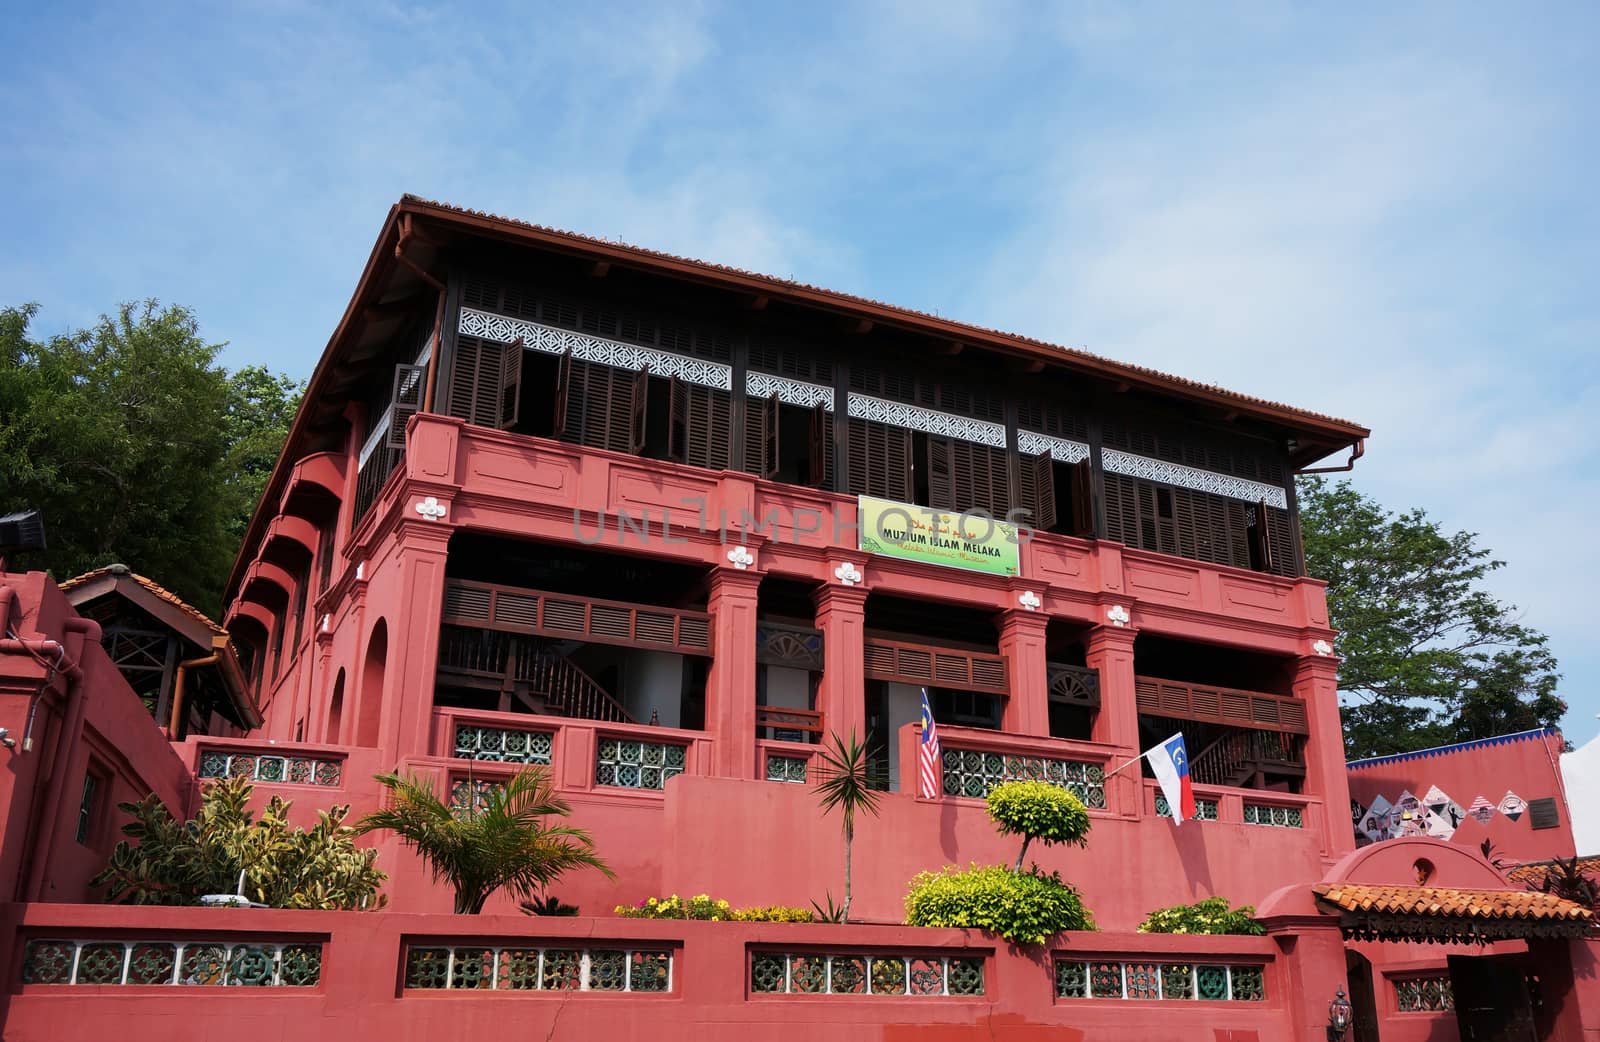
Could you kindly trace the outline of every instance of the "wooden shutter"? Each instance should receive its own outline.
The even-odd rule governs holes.
[[[808,474],[809,484],[815,487],[828,489],[833,487],[833,462],[834,456],[833,433],[833,415],[822,402],[812,406],[810,437],[810,448]]]
[[[1094,537],[1096,529],[1093,502],[1093,471],[1090,459],[1086,458],[1074,465],[1073,476],[1073,487],[1071,491],[1071,504],[1073,512],[1072,527],[1073,534],[1084,537]]]
[[[669,406],[667,455],[669,459],[680,462],[686,461],[687,445],[687,409],[686,386],[679,381],[675,375],[668,379],[668,398]]]
[[[628,452],[637,455],[643,452],[646,441],[647,430],[648,374],[647,370],[641,369],[631,378],[628,438]]]
[[[563,439],[588,446],[623,452],[633,452],[635,415],[644,408],[635,404],[635,392],[639,389],[639,374],[583,360],[571,359],[563,428],[559,434]]]
[[[426,366],[401,364],[396,366],[392,385],[391,406],[392,410],[386,440],[387,448],[405,449],[405,431],[408,420],[420,410],[426,378]]]
[[[1032,456],[1022,456],[1018,458],[1017,493],[1013,501],[1015,506],[1028,512],[1025,524],[1029,527],[1043,531],[1053,530],[1057,523],[1055,490],[1054,485],[1054,461],[1048,451]]]
[[[732,432],[732,398],[730,392],[671,378],[669,389],[669,458],[691,465],[719,470],[726,469],[731,465]]]
[[[777,395],[768,398],[746,397],[745,422],[743,434],[744,454],[743,467],[745,471],[769,479],[776,476],[779,468],[779,403]]]
[[[501,354],[497,425],[500,429],[508,429],[515,425],[518,418],[523,365],[524,343],[519,339],[503,347]]]
[[[912,437],[909,430],[859,418],[849,418],[847,429],[848,439],[849,491],[909,503],[911,496],[911,459]]]
[[[1255,556],[1261,570],[1270,573],[1275,572],[1272,542],[1270,537],[1268,509],[1264,499],[1257,501],[1255,506],[1251,536],[1254,546]]]
[[[930,436],[927,440],[927,460],[929,491],[929,506],[950,511],[956,508],[952,471],[951,450],[949,440],[938,436]]]
[[[568,397],[570,392],[572,359],[570,350],[562,352],[558,359],[554,398],[555,402],[552,429],[556,437],[561,438],[565,432],[568,407]]]

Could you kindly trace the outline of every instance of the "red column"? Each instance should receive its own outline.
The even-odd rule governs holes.
[[[398,545],[384,569],[399,569],[399,584],[385,584],[385,589],[399,593],[389,601],[393,613],[388,620],[388,661],[379,744],[391,764],[409,756],[429,754],[448,543],[454,527],[445,520],[428,521],[413,512],[413,503],[427,497],[412,496],[400,505],[410,516],[399,523],[396,538]],[[442,505],[448,518],[449,503]]]
[[[1350,797],[1337,692],[1337,659],[1332,656],[1310,655],[1297,660],[1293,691],[1306,705],[1309,734],[1305,746],[1306,768],[1306,794],[1323,799],[1322,829],[1324,854],[1330,858],[1338,858],[1354,849],[1354,834],[1349,824],[1348,811]]]
[[[1116,747],[1118,756],[1112,767],[1119,767],[1125,760],[1140,755],[1140,747],[1134,661],[1134,643],[1137,633],[1131,627],[1113,625],[1098,625],[1090,632],[1086,657],[1087,666],[1098,670],[1101,704],[1092,733],[1096,742]],[[1141,769],[1135,764],[1107,781],[1107,806],[1125,815],[1136,817],[1143,816]]]
[[[1003,613],[999,641],[999,652],[1006,658],[1009,693],[1001,726],[1008,733],[1049,737],[1048,674],[1046,659],[1046,630],[1049,616],[1037,611],[1011,609]]]
[[[826,733],[847,736],[853,732],[860,741],[865,739],[864,666],[864,607],[868,592],[858,586],[830,583],[815,592],[816,626],[824,635],[824,669],[818,696],[818,705],[823,713],[822,724]]]
[[[705,698],[705,729],[714,735],[711,773],[720,777],[755,778],[756,665],[755,661],[758,588],[763,574],[758,571],[719,567],[712,572],[708,608],[712,617],[712,658]]]
[[[1324,1042],[1328,1037],[1329,1006],[1340,988],[1349,996],[1344,943],[1336,917],[1309,914],[1276,917],[1265,920],[1268,935],[1277,943],[1279,955],[1274,964],[1275,972],[1268,984],[1270,998],[1272,989],[1278,990],[1286,1004],[1291,1028],[1288,1042]],[[1352,1029],[1345,1038],[1354,1038]]]

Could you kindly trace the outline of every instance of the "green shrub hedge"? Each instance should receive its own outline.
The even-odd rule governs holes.
[[[1266,929],[1253,918],[1254,906],[1245,905],[1230,910],[1228,898],[1215,896],[1193,904],[1173,906],[1152,911],[1138,928],[1138,932],[1182,934],[1237,935],[1263,935]]]
[[[1045,876],[1037,870],[1018,874],[1003,866],[974,867],[962,872],[949,865],[941,873],[923,872],[912,880],[905,904],[908,925],[973,928],[986,930],[1017,944],[1040,944],[1059,931],[1095,929],[1092,915],[1084,906],[1077,890],[1063,882],[1058,872]]]

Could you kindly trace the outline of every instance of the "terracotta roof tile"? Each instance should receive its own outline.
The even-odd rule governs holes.
[[[954,321],[939,315],[890,304],[867,297],[830,290],[820,286],[630,244],[620,240],[610,240],[408,194],[403,200],[466,216],[489,220],[547,235],[558,236],[578,243],[613,249],[621,248],[642,256],[672,263],[692,265],[706,270],[765,282],[776,288],[821,294],[843,303],[850,303],[893,311],[912,319],[958,325],[975,332],[1053,351],[1102,365],[1108,365],[1170,385],[1176,385],[1231,398],[1244,403],[1280,410],[1306,418],[1360,429],[1351,421],[1241,393],[1219,386],[1112,359],[1086,351],[989,327]]]
[[[67,591],[108,575],[131,579],[153,595],[171,604],[218,635],[224,632],[222,628],[205,614],[154,581],[130,570],[126,565],[114,564],[99,568],[59,583],[61,590]]]
[[[1506,873],[1508,879],[1533,886],[1541,886],[1548,871],[1555,863],[1554,861],[1538,861],[1519,865]],[[1578,858],[1578,869],[1581,874],[1589,875],[1600,879],[1600,855],[1593,855]]]
[[[1312,889],[1325,902],[1349,912],[1410,915],[1447,919],[1478,919],[1570,921],[1592,920],[1595,914],[1578,904],[1550,894],[1526,891],[1456,889],[1435,887],[1322,884]]]

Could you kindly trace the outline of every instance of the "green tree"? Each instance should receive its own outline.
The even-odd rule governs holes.
[[[123,305],[88,328],[35,339],[28,332],[37,306],[0,309],[0,508],[36,507],[44,511],[49,548],[22,563],[50,570],[59,580],[118,560],[156,579],[206,610],[215,612],[238,541],[283,440],[298,397],[298,384],[251,367],[230,375],[215,362],[223,345],[205,342],[190,310],[153,301]]]
[[[1028,847],[1035,839],[1046,845],[1061,844],[1086,846],[1091,820],[1083,804],[1075,794],[1059,786],[1041,781],[1011,781],[995,786],[986,797],[987,813],[1002,835],[1019,835],[1024,837],[1012,872],[1021,874]]]
[[[422,779],[390,773],[376,776],[388,793],[387,806],[364,817],[355,827],[359,833],[390,830],[427,862],[435,880],[449,882],[455,893],[454,911],[459,914],[479,914],[490,895],[505,888],[519,901],[542,899],[545,888],[574,868],[593,867],[614,879],[612,871],[594,851],[589,833],[576,827],[545,824],[545,817],[565,817],[572,812],[542,767],[526,767],[502,785],[487,789],[477,804],[459,813],[437,795],[430,784]]]
[[[1516,609],[1492,596],[1482,585],[1486,576],[1503,565],[1468,532],[1448,533],[1419,509],[1396,515],[1348,484],[1310,477],[1298,488],[1308,574],[1327,580],[1331,624],[1341,631],[1336,644],[1347,756],[1353,759],[1395,753],[1557,724],[1568,707],[1556,694],[1559,673],[1545,635],[1520,623]]]
[[[154,794],[137,803],[119,805],[133,819],[122,831],[135,843],[119,842],[106,867],[90,884],[105,887],[108,901],[138,904],[194,905],[205,895],[241,892],[248,898],[275,908],[373,910],[385,904],[379,889],[387,875],[374,867],[377,852],[354,847],[355,831],[344,824],[348,804],[319,812],[318,823],[308,830],[292,827],[287,820],[291,803],[273,795],[257,820],[247,808],[253,787],[243,779],[226,779],[207,786],[198,815],[187,821],[176,821]]]
[[[818,752],[820,779],[816,788],[819,801],[825,813],[836,809],[841,812],[845,843],[845,873],[843,902],[838,911],[838,921],[847,922],[852,895],[852,855],[856,817],[858,813],[877,815],[882,792],[876,787],[867,743],[859,741],[853,730],[846,739],[835,733],[831,735],[831,746],[825,745]]]

